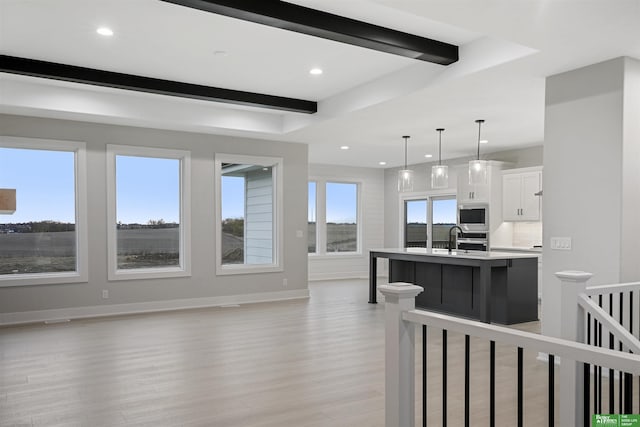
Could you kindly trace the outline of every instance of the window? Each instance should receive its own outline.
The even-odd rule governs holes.
[[[84,143],[23,138],[0,137],[0,187],[16,190],[16,211],[10,215],[0,215],[0,286],[66,283],[87,281],[87,266],[86,175],[85,170],[86,152]]]
[[[406,248],[413,247],[418,247],[427,248],[427,209],[428,203],[427,199],[419,199],[415,200],[405,200],[405,245]]]
[[[457,206],[455,197],[435,197],[431,199],[431,216],[432,220],[431,224],[432,230],[432,248],[448,248],[449,231],[452,226],[456,225],[457,221]]]
[[[316,182],[312,181],[308,183],[308,253],[316,253],[317,243],[317,237],[316,218],[317,212],[316,205],[317,201],[316,190]]]
[[[448,235],[450,228],[456,224],[456,200],[455,196],[445,195],[440,196],[432,196],[417,198],[408,198],[404,199],[403,207],[404,211],[404,220],[402,231],[404,242],[404,247],[444,248],[448,248]]]
[[[326,182],[326,189],[325,203],[326,211],[326,253],[339,252],[358,252],[358,185],[354,183],[344,183]]]
[[[216,214],[217,226],[217,274],[224,274],[281,271],[282,211],[282,159],[276,158],[218,154],[215,161],[217,198]]]
[[[190,157],[188,151],[109,145],[107,149],[109,200],[109,280],[185,276],[190,274],[188,220],[189,196]]]

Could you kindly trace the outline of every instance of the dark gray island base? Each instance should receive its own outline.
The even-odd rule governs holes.
[[[370,251],[370,282],[369,303],[377,303],[376,292],[377,258],[389,258],[389,282],[407,282],[423,287],[424,291],[415,298],[416,307],[483,321],[505,324],[511,324],[538,320],[537,274],[538,270],[537,257],[532,255],[496,252],[475,252],[453,251],[450,255],[447,250],[437,249],[410,248],[408,249],[382,249]]]

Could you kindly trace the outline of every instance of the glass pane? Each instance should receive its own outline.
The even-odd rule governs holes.
[[[448,235],[450,228],[456,224],[456,198],[441,199],[432,199],[432,248],[448,248]]]
[[[7,148],[0,148],[0,187],[5,188],[16,189],[16,211],[10,215],[0,215],[0,274],[17,274],[67,272],[77,271],[76,253],[75,180],[75,153],[71,152]]]
[[[116,164],[117,269],[124,269],[174,267],[180,265],[180,160],[174,159],[156,158],[116,155]]]
[[[345,183],[326,183],[326,217],[327,237],[326,252],[353,252],[357,251],[357,184]]]
[[[316,248],[316,184],[315,182],[309,182],[308,185],[308,253],[315,253],[317,249]]]
[[[274,227],[273,204],[274,185],[273,168],[261,166],[244,164],[222,164],[221,203],[222,227],[221,234],[222,264],[272,264],[274,260]]]
[[[427,200],[409,200],[405,202],[405,247],[427,247]]]

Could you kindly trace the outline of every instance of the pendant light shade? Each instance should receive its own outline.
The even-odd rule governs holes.
[[[475,121],[478,123],[478,131],[477,154],[477,159],[469,162],[469,183],[472,185],[483,184],[487,184],[487,174],[488,164],[486,160],[480,160],[480,148],[481,126],[484,121],[480,119]]]
[[[407,168],[407,144],[409,136],[403,136],[404,140],[404,168],[398,172],[398,192],[404,192],[413,191],[413,181],[414,183],[413,171]]]
[[[446,129],[442,128],[436,129],[439,134],[439,140],[438,144],[439,148],[438,165],[432,166],[431,175],[431,188],[435,189],[448,188],[448,165],[441,165],[441,142],[442,132]]]

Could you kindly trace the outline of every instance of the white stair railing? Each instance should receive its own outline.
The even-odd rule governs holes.
[[[587,281],[592,275],[582,272],[557,273],[562,283],[563,308],[561,332],[562,338],[551,337],[422,310],[415,310],[415,296],[422,292],[422,287],[404,283],[397,283],[379,286],[378,290],[385,296],[386,357],[385,362],[385,414],[387,427],[414,427],[415,423],[415,331],[416,324],[450,331],[551,355],[561,359],[558,375],[559,420],[555,424],[561,426],[584,426],[584,364],[600,366],[635,375],[640,375],[640,355],[591,346],[583,343],[585,324],[585,308],[579,301],[585,293]],[[626,345],[633,349],[633,337],[626,336]],[[565,305],[568,300],[574,303]],[[623,332],[618,335],[624,337]]]

